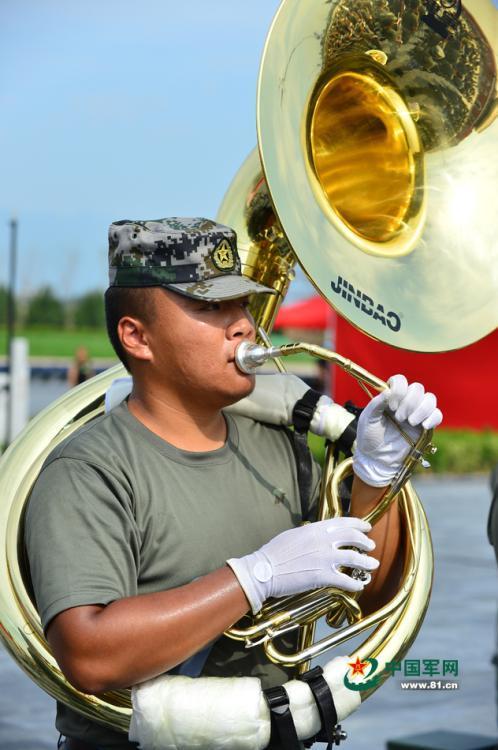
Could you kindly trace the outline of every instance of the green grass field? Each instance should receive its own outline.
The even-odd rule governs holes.
[[[16,336],[27,338],[29,343],[29,356],[72,358],[77,347],[83,345],[87,347],[92,358],[114,358],[115,356],[107,337],[107,333],[103,330],[96,330],[92,329],[73,331],[46,329],[21,329],[16,332]],[[5,356],[6,352],[6,333],[4,327],[0,331],[0,355]]]

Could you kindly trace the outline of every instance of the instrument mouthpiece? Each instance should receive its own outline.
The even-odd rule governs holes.
[[[274,348],[267,348],[244,340],[237,348],[235,354],[235,362],[240,371],[247,374],[251,374],[259,367],[274,355]]]

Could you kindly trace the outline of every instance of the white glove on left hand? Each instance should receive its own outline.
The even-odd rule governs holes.
[[[409,384],[403,375],[395,375],[388,380],[389,388],[371,400],[360,416],[358,424],[356,447],[353,462],[354,473],[367,484],[374,487],[382,487],[390,484],[401,468],[410,447],[397,428],[383,413],[388,410],[412,440],[417,440],[423,428],[430,429],[437,427],[442,422],[442,413],[437,407],[436,397],[431,392],[426,392],[420,383]]]

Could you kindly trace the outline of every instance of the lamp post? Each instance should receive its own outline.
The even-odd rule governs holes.
[[[15,286],[17,263],[17,234],[18,224],[17,220],[14,216],[10,221],[10,241],[9,264],[8,298],[7,303],[7,349],[6,353],[7,371],[7,407],[6,412],[7,416],[6,433],[7,440],[8,442],[12,434],[12,385],[11,381],[12,371],[12,342],[15,332]]]

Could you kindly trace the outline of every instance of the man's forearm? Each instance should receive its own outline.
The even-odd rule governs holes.
[[[106,606],[79,607],[67,610],[54,619],[48,630],[48,640],[63,670],[73,684],[84,692],[93,693],[130,686],[156,676],[174,667],[200,650],[216,638],[249,610],[249,604],[232,570],[227,566],[176,589],[117,600]]]
[[[214,640],[249,610],[248,600],[232,570],[227,566],[180,587],[166,591],[119,599],[106,606],[98,605],[77,607],[61,612],[48,627],[47,637],[61,668],[71,682],[83,692],[96,693],[137,684],[167,671],[196,653]],[[373,555],[382,563],[362,595],[361,602],[365,614],[389,600],[396,589],[400,572],[400,525],[397,503],[393,505],[373,528],[370,535],[377,544]],[[386,489],[374,489],[355,477],[352,494],[351,516],[363,517],[377,504]]]
[[[360,602],[363,611],[366,615],[389,601],[396,592],[402,570],[402,551],[403,547],[399,508],[397,501],[393,501],[390,507],[373,527],[369,535],[376,543],[376,548],[369,554],[379,560],[380,564],[379,568],[372,573],[372,581],[363,591]],[[364,517],[374,508],[388,488],[375,488],[365,484],[362,480],[355,476],[353,484],[350,513],[351,516]]]

